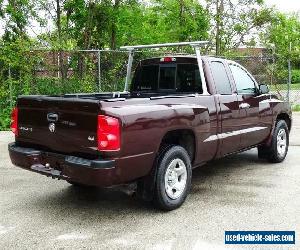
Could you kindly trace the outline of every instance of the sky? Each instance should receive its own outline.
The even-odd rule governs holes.
[[[265,2],[268,6],[272,6],[274,5],[279,11],[287,13],[290,12],[295,12],[300,11],[300,1],[298,0],[265,0]]]

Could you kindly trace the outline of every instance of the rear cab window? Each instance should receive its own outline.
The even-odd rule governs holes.
[[[132,82],[131,89],[132,91],[145,92],[189,93],[202,93],[202,84],[199,69],[196,58],[178,58],[174,57],[169,60],[165,62],[164,58],[160,58],[148,59],[141,62],[136,69],[134,78]]]

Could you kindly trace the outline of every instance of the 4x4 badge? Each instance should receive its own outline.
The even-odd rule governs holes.
[[[50,123],[49,125],[49,129],[51,133],[54,133],[55,131],[55,123]]]

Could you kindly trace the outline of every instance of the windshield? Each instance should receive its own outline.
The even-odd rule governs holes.
[[[189,63],[162,63],[160,64],[154,64],[138,66],[136,70],[135,76],[132,83],[132,91],[146,91],[150,92],[159,91],[164,91],[184,93],[202,93],[202,87],[199,69],[197,64]]]

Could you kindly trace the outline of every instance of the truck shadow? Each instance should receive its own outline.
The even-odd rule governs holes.
[[[192,183],[193,185],[189,201],[195,198],[200,199],[211,199],[219,199],[224,201],[224,188],[229,186],[234,187],[226,190],[226,202],[240,205],[241,201],[246,198],[251,199],[257,195],[246,187],[255,187],[270,188],[272,185],[261,182],[250,177],[249,171],[255,171],[265,163],[257,158],[256,151],[252,150],[240,154],[231,156],[211,162],[199,168],[194,169]],[[64,183],[59,191],[56,189],[46,194],[37,197],[31,202],[36,202],[35,207],[47,209],[56,214],[55,210],[62,210],[69,211],[68,214],[73,214],[80,213],[85,210],[98,215],[102,213],[108,215],[115,215],[119,213],[133,212],[137,214],[146,211],[150,214],[160,213],[161,212],[153,208],[152,204],[143,202],[126,194],[118,189],[86,188],[78,188]]]
[[[227,176],[232,174],[233,178],[236,174],[242,174],[244,173],[248,175],[247,171],[254,171],[263,167],[267,167],[273,165],[266,160],[258,158],[256,149],[252,149],[242,153],[230,155],[226,157],[220,159],[214,160],[200,167],[193,170],[193,182],[196,181],[196,182],[207,179],[213,176]]]
[[[257,150],[253,149],[242,153],[232,155],[219,159],[211,161],[200,167],[193,170],[193,181],[200,179],[206,179],[209,177],[222,174],[226,175],[230,174],[234,174],[235,171],[244,170],[254,170],[262,164],[265,165],[269,163],[266,160],[257,158]]]

